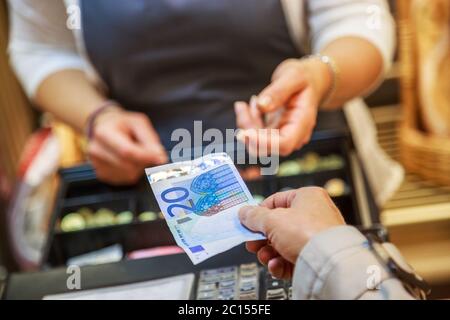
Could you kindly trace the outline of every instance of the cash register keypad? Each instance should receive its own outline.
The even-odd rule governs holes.
[[[270,300],[285,300],[291,298],[291,286],[290,282],[272,278],[266,269],[261,268],[255,263],[237,265],[235,266],[227,267],[216,269],[204,270],[200,272],[197,288],[197,300],[256,300],[260,298]],[[260,289],[260,280],[262,280],[263,287]]]
[[[282,280],[273,278],[268,272],[266,272],[265,279],[265,300],[291,300],[292,296],[292,290],[291,281]]]

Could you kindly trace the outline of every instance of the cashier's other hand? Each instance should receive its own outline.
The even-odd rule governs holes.
[[[274,277],[288,279],[292,277],[295,263],[300,253],[309,240],[322,231],[346,224],[340,212],[324,189],[316,187],[309,187],[274,194],[268,198],[259,206],[254,207],[250,206],[241,208],[239,215],[242,224],[251,230],[264,233],[268,240],[246,242],[248,251],[255,253],[262,264],[267,265],[270,272]]]
[[[159,165],[167,162],[167,155],[160,141],[159,137],[147,116],[141,113],[125,111],[119,108],[115,108],[99,114],[95,121],[93,131],[93,136],[89,142],[88,149],[88,155],[96,171],[97,177],[102,181],[116,185],[126,185],[136,183],[142,175],[146,166],[153,165]]]
[[[309,142],[315,125],[320,102],[324,99],[332,84],[332,78],[328,66],[317,59],[287,59],[277,67],[272,76],[272,82],[256,97],[252,98],[249,104],[245,102],[235,102],[235,109],[238,128],[242,129],[237,138],[245,143],[252,154],[259,154],[259,149],[272,151],[278,149],[277,153],[283,156],[287,156]],[[280,130],[276,134],[254,129],[269,128]]]

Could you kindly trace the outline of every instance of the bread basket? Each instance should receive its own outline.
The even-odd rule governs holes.
[[[443,185],[450,186],[450,138],[441,137],[428,133],[422,129],[422,122],[420,116],[420,109],[418,93],[418,88],[417,55],[415,51],[415,35],[411,9],[412,0],[398,0],[399,45],[401,66],[401,84],[403,117],[400,126],[399,142],[400,148],[400,155],[402,163],[409,172],[415,173],[432,182]]]

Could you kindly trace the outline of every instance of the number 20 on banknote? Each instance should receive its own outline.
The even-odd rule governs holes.
[[[177,177],[173,180],[173,185],[164,190],[160,194],[160,199],[167,204],[166,213],[173,218],[179,210],[187,214],[191,213],[200,216],[212,216],[227,209],[249,202],[251,197],[245,185],[238,175],[237,171],[232,168],[229,164],[225,163],[212,168],[205,167],[205,172],[193,176]]]

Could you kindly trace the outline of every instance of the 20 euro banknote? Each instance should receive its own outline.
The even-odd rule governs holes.
[[[239,174],[230,157],[225,153],[212,154],[190,161],[184,161],[146,169],[146,175],[166,221],[178,245],[182,247],[195,265],[215,255],[228,250],[246,241],[264,239],[263,235],[250,231],[241,224],[238,217],[238,211],[242,206],[255,204],[252,196]]]

